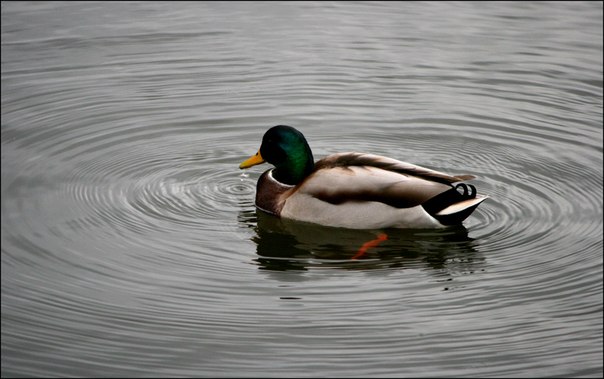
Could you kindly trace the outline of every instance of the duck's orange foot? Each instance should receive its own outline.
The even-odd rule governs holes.
[[[377,237],[377,238],[369,241],[363,244],[357,252],[351,259],[356,260],[364,256],[369,248],[375,247],[379,245],[382,241],[387,240],[388,238],[387,234],[383,233],[380,233]]]

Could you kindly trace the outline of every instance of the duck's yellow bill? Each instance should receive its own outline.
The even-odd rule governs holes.
[[[261,155],[259,150],[257,153],[241,163],[239,166],[240,169],[243,169],[251,167],[265,162]]]

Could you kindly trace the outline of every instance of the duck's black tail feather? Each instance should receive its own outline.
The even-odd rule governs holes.
[[[452,225],[459,224],[464,220],[476,209],[478,205],[489,196],[477,195],[475,186],[461,183],[436,196],[423,204],[424,209],[432,216],[444,225]]]

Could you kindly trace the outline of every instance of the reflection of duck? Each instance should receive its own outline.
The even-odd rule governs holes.
[[[453,186],[457,182],[473,179],[471,175],[451,175],[381,156],[357,153],[346,153],[334,154],[315,162],[309,146],[303,135],[292,127],[280,125],[267,130],[258,153],[240,164],[240,168],[247,168],[266,161],[276,166],[261,175],[257,183],[256,206],[261,210],[284,218],[305,221],[323,225],[357,229],[396,228],[430,228],[460,224],[487,196],[477,195],[474,186],[461,183]]]
[[[429,268],[436,270],[434,274],[447,276],[448,272],[465,272],[476,271],[483,260],[476,248],[474,240],[468,236],[468,230],[460,225],[449,228],[432,230],[420,229],[388,230],[388,240],[376,247],[369,250],[362,260],[351,260],[361,244],[376,237],[376,231],[355,230],[327,227],[291,220],[277,218],[262,212],[257,212],[255,222],[245,222],[246,226],[256,230],[252,240],[256,245],[257,255],[256,261],[262,269],[273,271],[304,270],[314,267],[326,267],[346,269],[376,269],[388,267]]]

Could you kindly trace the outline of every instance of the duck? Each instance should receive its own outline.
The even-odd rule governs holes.
[[[489,196],[477,194],[475,186],[463,182],[476,178],[473,174],[452,175],[380,155],[357,152],[346,152],[331,154],[315,162],[311,149],[304,135],[294,127],[278,124],[265,132],[258,152],[239,164],[239,169],[246,169],[267,162],[273,166],[260,175],[256,186],[255,207],[261,211],[283,219],[293,220],[326,226],[351,229],[369,229],[442,228],[460,224]]]

